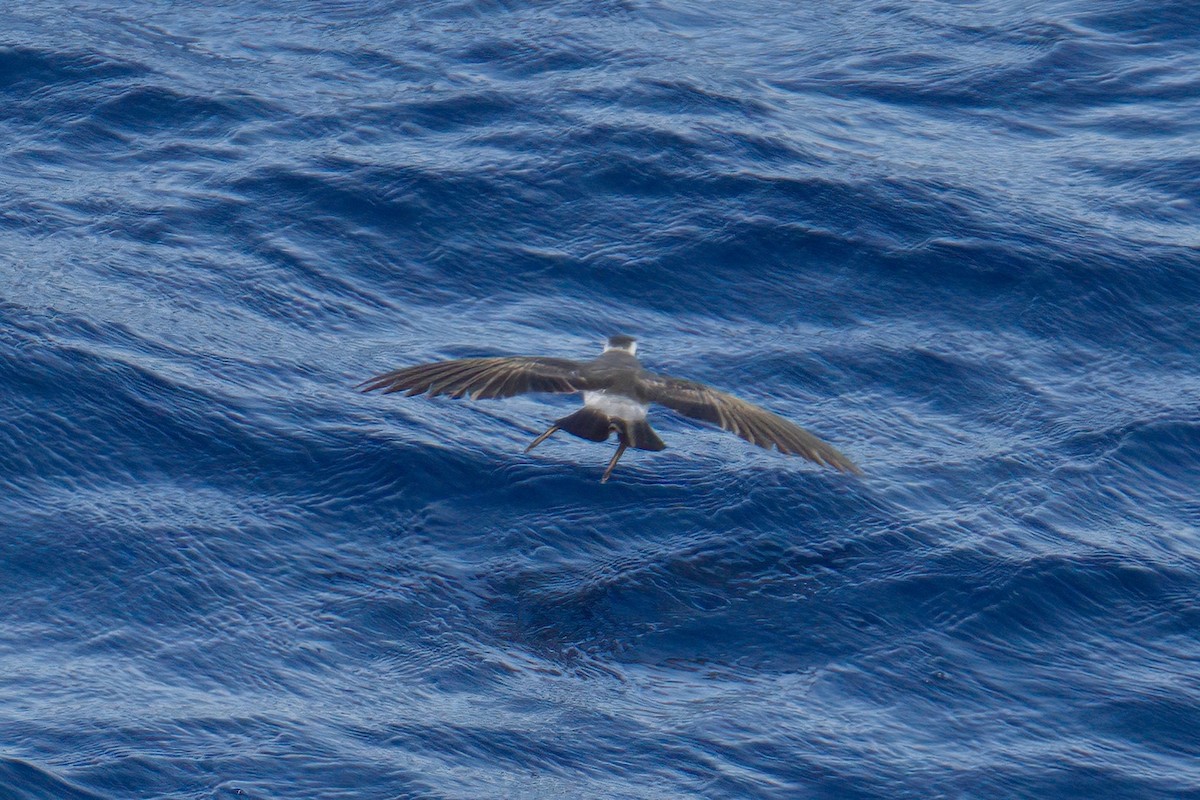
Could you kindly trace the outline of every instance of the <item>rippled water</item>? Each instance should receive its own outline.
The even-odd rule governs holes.
[[[32,3],[6,7],[0,49],[0,791],[1,798],[941,798],[1200,798],[1200,376],[1200,13],[1192,2],[508,2],[264,4]],[[610,484],[597,483],[612,448],[563,437],[521,452],[571,401],[537,396],[479,403],[357,395],[350,387],[373,373],[434,358],[528,353],[585,359],[613,332],[638,334],[646,366],[733,390],[811,428],[865,467],[861,480],[822,470],[662,412],[653,420],[669,449],[626,456]]]

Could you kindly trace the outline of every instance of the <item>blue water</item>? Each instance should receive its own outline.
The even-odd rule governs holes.
[[[1168,1],[566,2],[162,3],[6,3],[0,47],[0,798],[1200,798],[1200,6]],[[356,394],[351,386],[377,372],[437,358],[525,353],[587,359],[612,332],[637,334],[647,367],[728,388],[814,430],[865,468],[861,480],[770,452],[662,411],[652,419],[668,450],[627,454],[609,485],[597,481],[613,449],[560,435],[527,456],[521,449],[573,401],[539,395],[484,402]]]

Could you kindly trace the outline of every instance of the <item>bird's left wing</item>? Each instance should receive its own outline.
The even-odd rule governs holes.
[[[783,453],[801,456],[812,461],[846,472],[861,474],[861,470],[846,456],[808,431],[765,409],[698,382],[647,373],[642,376],[639,387],[645,399],[665,406],[684,415],[715,424],[758,446],[769,449],[773,446]]]
[[[430,395],[448,394],[456,399],[468,394],[472,399],[509,397],[530,392],[571,393],[587,388],[580,374],[580,363],[566,359],[531,357],[499,357],[449,360],[402,368],[373,377],[357,387],[365,392],[382,389],[385,394],[404,390],[408,397],[426,392]]]

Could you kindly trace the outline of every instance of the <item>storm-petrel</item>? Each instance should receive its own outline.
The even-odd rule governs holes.
[[[543,357],[506,357],[455,359],[402,368],[373,377],[359,386],[364,392],[381,389],[386,393],[405,391],[407,396],[447,394],[454,398],[502,398],[530,392],[582,393],[584,408],[558,420],[526,448],[527,453],[559,430],[593,441],[605,441],[615,431],[620,443],[600,481],[606,482],[627,447],[658,452],[666,446],[646,421],[649,404],[658,403],[686,416],[713,423],[758,446],[801,457],[848,473],[862,474],[858,467],[848,458],[811,433],[765,409],[697,382],[652,373],[644,369],[636,356],[637,344],[633,336],[618,335],[610,337],[601,355],[589,362]]]

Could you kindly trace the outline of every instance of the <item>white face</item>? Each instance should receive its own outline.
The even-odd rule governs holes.
[[[627,345],[619,346],[612,346],[606,341],[604,345],[604,353],[613,350],[629,353],[631,355],[636,355],[637,347],[636,341],[632,342]]]

